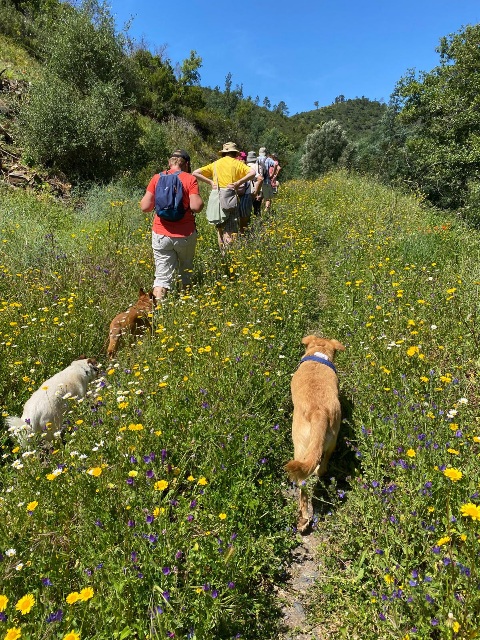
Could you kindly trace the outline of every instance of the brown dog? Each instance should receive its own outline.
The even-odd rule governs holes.
[[[150,318],[155,306],[155,298],[152,292],[147,293],[141,288],[139,291],[139,298],[137,302],[131,306],[128,310],[117,315],[111,322],[109,332],[109,343],[107,353],[110,359],[113,359],[118,350],[122,336],[129,334],[136,337],[142,328],[151,328]]]
[[[311,335],[302,338],[302,343],[306,345],[305,355],[291,380],[291,391],[294,408],[293,412],[292,435],[294,447],[294,459],[287,463],[285,468],[291,480],[299,483],[314,473],[319,477],[325,474],[330,457],[335,448],[341,421],[341,410],[338,392],[338,379],[333,362],[336,351],[342,351],[346,348],[336,340],[331,340]],[[299,498],[299,518],[297,526],[298,531],[303,532],[307,529],[310,523],[308,512],[308,494],[305,488],[301,488]]]

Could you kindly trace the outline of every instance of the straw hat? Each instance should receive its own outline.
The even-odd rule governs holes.
[[[228,142],[223,145],[222,151],[221,149],[218,153],[221,154],[229,153],[231,152],[240,153],[240,150],[239,150],[234,142]]]

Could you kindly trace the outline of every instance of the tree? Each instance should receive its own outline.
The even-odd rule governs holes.
[[[277,106],[276,104],[274,107],[272,111],[281,115],[288,116],[289,111],[287,106],[285,102],[284,101],[280,101]]]
[[[263,101],[263,105],[265,108],[270,109],[271,105],[271,103],[268,97],[266,96]]]
[[[406,141],[407,160],[410,168],[410,179],[418,185],[435,204],[444,207],[458,207],[468,203],[469,195],[473,185],[478,182],[480,174],[480,57],[480,23],[441,39],[437,51],[440,55],[440,64],[429,73],[416,74],[412,71],[398,82],[393,98],[399,110],[399,122],[409,128],[410,135]]]
[[[319,107],[319,101],[315,101],[314,104],[315,108],[318,109]]]
[[[335,98],[335,104],[342,103],[346,100],[344,95],[342,94]]]
[[[200,75],[199,70],[202,65],[202,59],[195,50],[191,50],[189,58],[185,59],[180,66],[178,79],[180,84],[184,86],[190,86],[199,85],[200,81]]]
[[[348,144],[348,140],[346,134],[337,121],[331,120],[323,125],[307,136],[304,147],[304,151],[300,161],[302,176],[309,178],[317,176],[331,169],[338,164]]]
[[[20,112],[20,134],[26,155],[36,162],[64,171],[67,175],[80,179],[109,179],[122,167],[133,165],[139,146],[140,129],[129,108],[133,102],[134,78],[130,61],[124,50],[126,40],[115,32],[113,19],[104,5],[88,2],[78,10],[64,4],[62,19],[44,33],[45,74],[34,86]]]
[[[180,111],[181,101],[178,82],[175,77],[174,71],[168,59],[162,59],[161,55],[154,55],[145,48],[139,48],[132,54],[132,59],[137,68],[138,89],[137,94],[137,107],[142,113],[161,120],[170,115],[175,115]]]

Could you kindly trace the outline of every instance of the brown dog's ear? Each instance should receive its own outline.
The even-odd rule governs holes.
[[[313,335],[307,335],[309,336],[305,336],[302,340],[302,344],[303,344],[307,346],[313,341],[318,339],[317,336]]]
[[[336,351],[345,351],[345,346],[337,340],[335,339],[331,339],[330,341]]]
[[[150,299],[154,301],[156,300],[156,299],[153,293],[153,290],[150,290],[148,294]]]
[[[139,291],[139,295],[140,297],[145,295],[145,292],[143,288],[140,288]]]

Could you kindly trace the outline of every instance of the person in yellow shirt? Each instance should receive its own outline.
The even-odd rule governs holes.
[[[238,190],[240,186],[254,178],[255,171],[242,162],[236,159],[240,152],[235,143],[231,142],[227,142],[219,152],[220,159],[203,167],[194,170],[192,174],[198,180],[206,183],[210,185],[212,189],[223,188]],[[217,230],[219,246],[223,254],[239,232],[239,212],[237,207],[236,211],[230,214],[224,223],[216,226]]]

